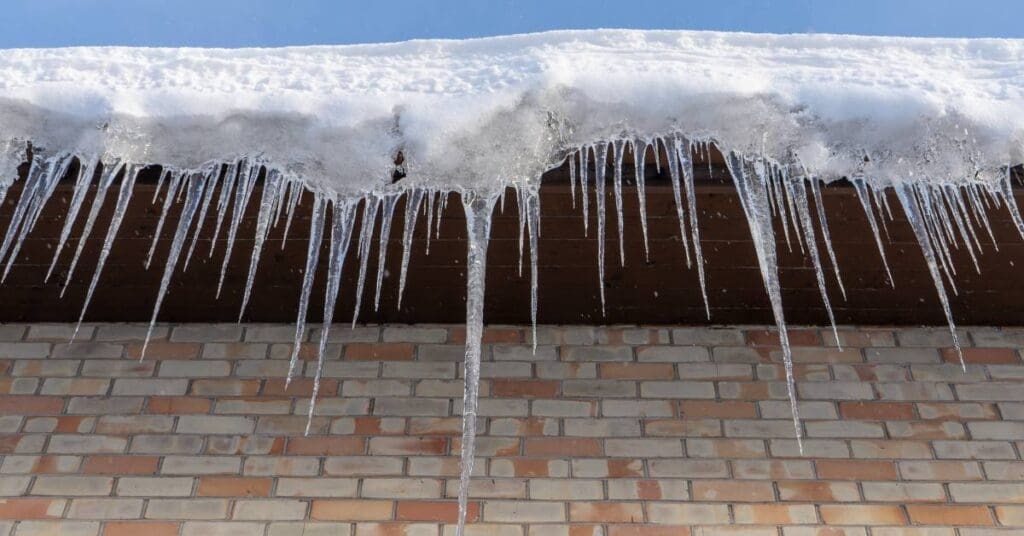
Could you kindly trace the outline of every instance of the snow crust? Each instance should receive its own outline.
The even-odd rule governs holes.
[[[253,159],[316,188],[336,192],[389,189],[397,152],[402,151],[407,181],[449,189],[477,189],[492,185],[532,181],[573,149],[595,141],[680,134],[745,154],[759,154],[785,164],[798,163],[820,177],[861,176],[888,184],[908,177],[953,181],[1000,175],[1000,167],[1024,162],[1024,40],[883,38],[828,35],[780,35],[674,31],[595,30],[554,32],[460,41],[428,40],[390,44],[253,49],[85,48],[0,50],[0,143],[31,141],[51,155],[61,153],[138,163],[157,163],[176,169],[198,169],[208,163]],[[12,160],[0,158],[0,174],[10,181]]]

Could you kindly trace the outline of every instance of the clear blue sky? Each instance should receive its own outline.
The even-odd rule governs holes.
[[[571,28],[629,28],[704,29],[783,33],[818,32],[884,35],[987,37],[1024,37],[1024,0],[515,0],[22,0],[0,0],[0,48],[84,45],[183,46],[221,46],[226,47],[381,42],[420,38],[461,38]]]

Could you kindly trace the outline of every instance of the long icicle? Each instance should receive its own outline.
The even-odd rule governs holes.
[[[374,299],[374,311],[378,311],[383,282],[385,273],[388,245],[394,212],[399,196],[396,194],[390,194],[384,197],[384,210],[382,214],[382,219],[378,247],[378,254],[377,275]]]
[[[184,175],[183,173],[172,174],[174,172],[167,172],[172,173],[164,199],[160,216],[154,231],[152,240],[145,264],[145,269],[149,268],[159,240],[170,207],[176,198],[178,189]]]
[[[458,501],[458,515],[456,536],[464,536],[470,483],[475,459],[476,423],[478,408],[481,350],[487,255],[492,217],[496,195],[482,196],[469,191],[462,195],[465,212],[468,242],[467,261],[466,330],[466,342],[464,368],[464,390],[462,420],[462,436]]]
[[[323,321],[320,340],[318,346],[317,363],[305,430],[307,436],[311,429],[315,406],[319,391],[329,334],[333,319],[333,314],[340,287],[342,273],[351,237],[357,205],[361,198],[346,198],[340,197],[335,199],[332,212],[332,227],[327,285],[324,301]]]
[[[316,270],[318,265],[323,234],[326,199],[322,194],[315,193],[310,223],[310,232],[305,269],[303,273],[303,280],[297,314],[295,337],[286,380],[286,389],[290,384],[296,371],[302,339],[304,334],[310,298]]]
[[[411,248],[420,206],[424,197],[424,190],[417,188],[406,193],[406,209],[403,228],[402,249],[402,256],[399,275],[399,286],[397,302],[397,308],[401,308],[402,301],[411,254]],[[427,234],[429,235],[429,225]]]
[[[840,274],[840,270],[833,247],[832,241],[826,214],[824,207],[820,181],[816,178],[811,176],[804,170],[805,175],[810,182],[820,228],[822,232],[822,237],[826,247],[826,251],[833,267],[836,280],[844,300],[846,299],[846,294],[844,285]]]
[[[741,156],[730,152],[725,160],[735,186],[750,229],[766,291],[770,300],[778,331],[782,349],[786,381],[795,435],[799,450],[803,453],[802,434],[797,403],[797,396],[793,370],[792,356],[783,311],[779,279],[776,246],[765,182],[753,172],[748,172],[745,168],[747,163]],[[756,164],[751,167],[755,170],[763,169],[763,162],[760,166]]]
[[[240,173],[232,213],[232,219],[229,227],[226,248],[216,292],[216,297],[220,296],[239,227],[246,210],[262,166],[258,164],[246,162],[245,166]]]
[[[94,292],[99,281],[105,263],[112,249],[115,238],[122,222],[133,193],[136,180],[140,167],[133,165],[129,165],[125,169],[114,211],[100,254],[99,258],[84,301],[71,340],[74,340],[78,333]]]
[[[605,183],[607,164],[608,143],[603,141],[594,146],[594,154],[595,208],[597,223],[597,253],[599,288],[602,316],[606,315],[606,304],[604,284],[605,276]]]
[[[282,176],[276,170],[268,171],[263,187],[255,234],[255,239],[253,247],[242,301],[239,313],[239,322],[241,322],[250,297],[262,250],[270,229],[275,209],[279,198],[282,184]],[[202,224],[198,221],[197,226]]]
[[[646,192],[645,163],[648,144],[644,139],[638,139],[633,140],[632,144],[634,159],[634,173],[639,207],[641,228],[646,262],[650,261],[648,226],[648,217],[646,203]]]
[[[95,194],[83,229],[67,272],[66,278],[61,289],[60,295],[62,298],[69,285],[87,240],[103,205],[106,193],[123,166],[116,161],[108,165],[103,163],[103,172]]]
[[[361,306],[368,266],[369,255],[372,243],[373,232],[375,227],[377,215],[383,200],[378,196],[370,194],[363,199],[362,223],[357,248],[357,257],[359,261],[359,269],[352,322],[352,328],[356,326],[361,310]]]
[[[934,283],[939,300],[947,320],[954,345],[960,360],[962,368],[966,373],[966,364],[962,352],[942,278],[932,242],[915,195],[907,185],[897,184],[894,188],[923,254],[930,274]]]
[[[44,278],[44,282],[48,281],[67,242],[81,208],[84,204],[96,167],[99,162],[98,158],[92,158],[87,164],[80,161],[79,172],[75,184],[72,196],[56,248],[50,265]]]
[[[681,144],[678,156],[680,167],[680,172],[684,187],[684,191],[687,199],[687,205],[695,262],[698,274],[698,278],[707,319],[711,319],[710,306],[707,293],[705,270],[698,221],[698,215],[696,207],[696,200],[695,181],[692,155],[693,147],[692,143]]]
[[[205,183],[198,174],[194,174],[188,178],[186,198],[171,245],[151,319],[140,355],[140,361],[144,358],[163,300],[167,292],[169,284],[179,258],[190,227],[202,196]]]

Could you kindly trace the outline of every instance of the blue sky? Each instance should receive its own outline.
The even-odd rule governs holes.
[[[219,46],[226,47],[381,42],[420,38],[461,38],[571,28],[623,27],[628,28],[702,29],[787,33],[818,32],[887,35],[1024,38],[1024,0],[523,0],[11,0],[5,0],[0,16],[0,48],[84,45],[183,46]]]

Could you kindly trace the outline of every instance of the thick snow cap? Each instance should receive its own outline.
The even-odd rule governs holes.
[[[184,169],[249,157],[304,181],[311,188],[338,192],[388,189],[399,151],[410,182],[450,189],[473,189],[534,180],[573,148],[594,141],[681,134],[690,139],[713,140],[723,149],[765,156],[828,179],[854,175],[882,183],[925,178],[944,182],[993,177],[1024,160],[1024,40],[883,38],[828,35],[769,35],[707,32],[598,30],[566,31],[460,41],[413,41],[395,44],[249,49],[64,48],[0,50],[0,174],[9,181],[28,141],[43,155],[69,154]]]

